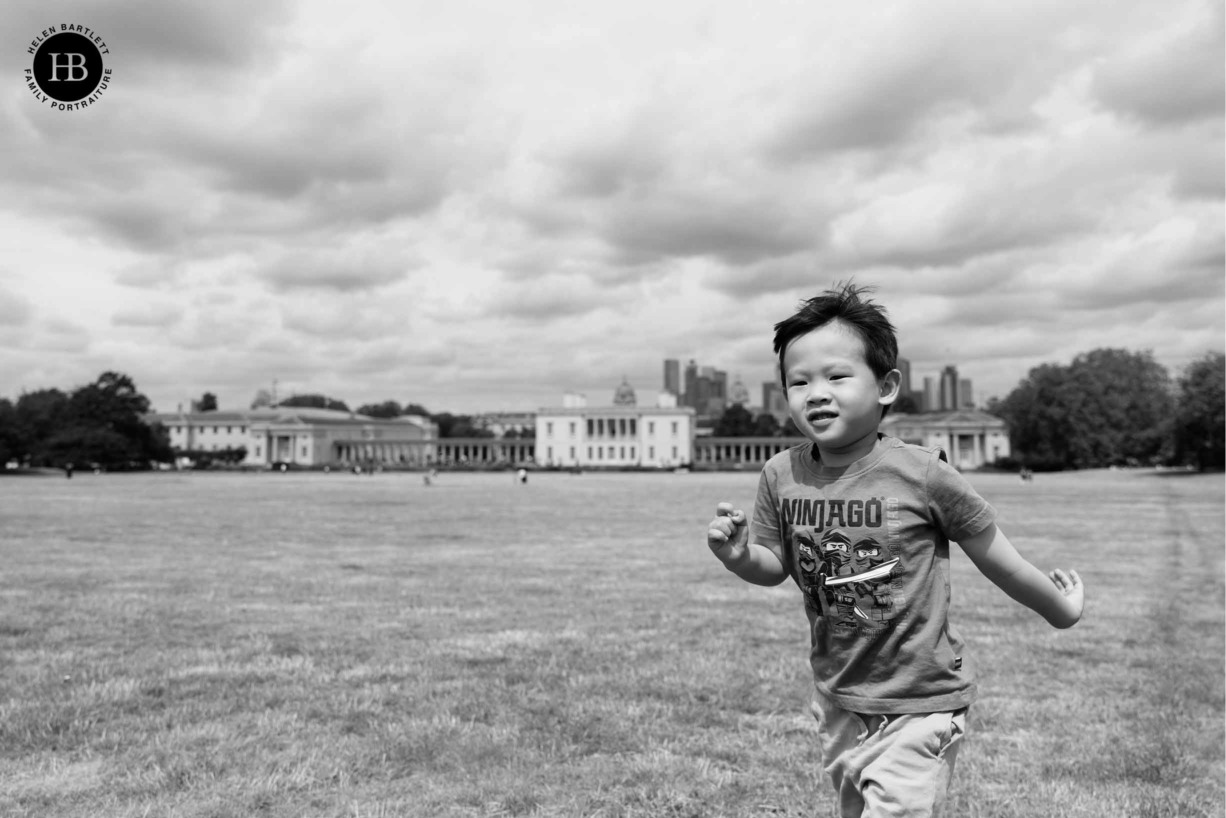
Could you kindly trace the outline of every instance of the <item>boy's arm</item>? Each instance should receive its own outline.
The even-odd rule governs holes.
[[[735,510],[729,503],[720,503],[717,507],[717,515],[710,525],[708,532],[708,544],[712,552],[724,563],[725,567],[746,581],[755,584],[769,586],[781,584],[787,576],[782,564],[773,551],[763,545],[749,542],[748,533],[748,523],[742,510]]]
[[[1084,591],[1081,579],[1076,571],[1055,570],[1046,575],[1022,557],[994,523],[982,532],[959,543],[980,572],[1012,598],[1035,611],[1056,628],[1069,628],[1080,619],[1084,605]]]

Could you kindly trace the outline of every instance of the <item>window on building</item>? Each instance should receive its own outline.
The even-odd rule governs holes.
[[[570,436],[573,437],[576,435],[576,423],[571,421],[569,425],[570,429]]]
[[[679,424],[674,420],[671,425],[672,431],[672,435],[675,436],[678,434],[678,428]]]
[[[632,417],[629,421],[629,432],[631,436],[637,436],[636,425],[636,419]]]
[[[603,447],[597,447],[597,460],[603,460],[604,451]]]
[[[569,456],[572,461],[576,458],[576,449],[572,446],[569,450]]]
[[[650,446],[648,450],[648,460],[655,460],[654,446]]]
[[[649,435],[655,435],[655,425],[654,421],[649,421],[647,427],[647,431]]]
[[[232,430],[232,426],[227,426],[226,429],[226,433],[227,435],[231,434]]]
[[[546,436],[552,437],[553,433],[553,422],[546,422]]]
[[[254,451],[256,458],[260,458],[262,454],[261,450],[261,446],[256,445]]]
[[[587,435],[590,437],[594,436],[595,432],[595,423],[594,419],[589,418],[587,421]]]
[[[673,447],[672,448],[672,459],[675,460],[678,458],[678,450],[676,446],[675,446]]]
[[[553,457],[552,452],[552,447],[547,447],[546,452],[548,462],[552,462]]]
[[[593,451],[591,446],[587,447],[587,458],[589,461],[593,459]]]
[[[635,450],[636,451],[634,446],[630,446],[630,460],[634,460],[636,456]]]
[[[622,446],[619,450],[619,457],[624,460],[626,457],[626,447]]]
[[[219,430],[219,427],[214,425],[212,430],[214,434],[217,434]]]
[[[307,456],[308,452],[308,447],[304,444],[301,448],[301,456],[305,458]]]

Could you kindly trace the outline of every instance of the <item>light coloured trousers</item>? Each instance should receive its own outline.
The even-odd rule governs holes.
[[[966,709],[950,712],[892,715],[868,715],[843,710],[820,693],[815,693],[811,709],[817,720],[823,767],[834,785],[841,818],[940,818],[943,809],[958,750],[966,727]]]

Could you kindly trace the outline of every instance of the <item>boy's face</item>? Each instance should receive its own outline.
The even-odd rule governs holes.
[[[883,406],[892,403],[897,395],[899,376],[895,370],[879,381],[866,361],[863,341],[855,331],[837,320],[794,339],[785,349],[782,362],[790,416],[801,433],[817,444],[823,455],[867,453],[875,441]]]

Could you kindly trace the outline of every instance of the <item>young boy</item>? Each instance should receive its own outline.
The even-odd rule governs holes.
[[[762,469],[752,521],[729,503],[719,503],[708,533],[708,546],[727,568],[750,583],[776,586],[790,576],[801,589],[811,635],[810,660],[817,688],[813,704],[824,768],[834,784],[842,816],[939,816],[971,703],[976,697],[975,673],[962,640],[949,623],[949,541],[956,541],[979,570],[1012,598],[1036,611],[1057,629],[1071,627],[1082,616],[1084,585],[1075,571],[1044,574],[1020,556],[995,523],[995,511],[946,460],[940,449],[914,446],[878,434],[879,422],[900,392],[895,331],[882,308],[862,296],[864,290],[848,284],[806,301],[795,315],[777,324],[774,342],[792,421],[810,442],[776,455]]]

